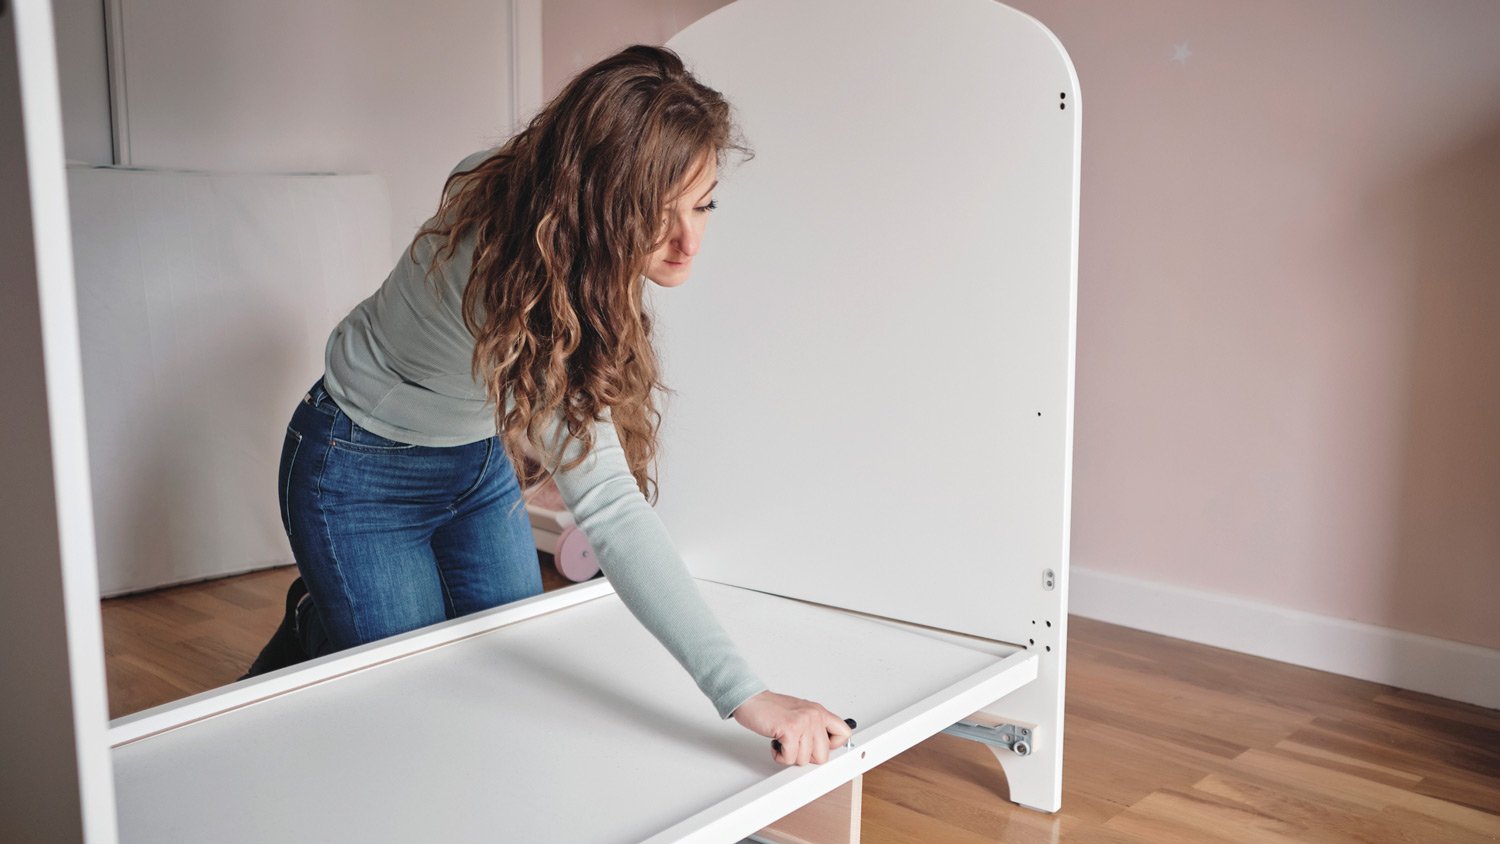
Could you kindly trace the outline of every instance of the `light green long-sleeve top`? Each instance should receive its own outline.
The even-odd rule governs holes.
[[[462,297],[471,267],[473,237],[466,237],[437,273],[437,289],[426,279],[435,249],[430,238],[417,245],[416,260],[405,252],[380,288],[357,306],[332,330],[325,352],[325,384],[331,396],[356,424],[384,437],[418,445],[447,447],[475,442],[495,435],[494,407],[482,383],[471,377],[471,362],[475,340],[462,322]],[[625,605],[685,668],[724,719],[742,703],[765,688],[709,610],[660,519],[639,490],[608,412],[594,427],[594,450],[578,467],[552,474],[563,500],[592,545],[602,569]],[[474,167],[493,151],[485,150],[463,159],[454,172]],[[576,456],[582,444],[572,439],[564,451],[564,465]]]

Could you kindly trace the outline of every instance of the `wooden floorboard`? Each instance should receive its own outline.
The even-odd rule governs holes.
[[[938,734],[864,776],[863,841],[873,844],[961,844],[968,842],[1114,844],[1339,842],[1439,844],[1500,841],[1500,712],[1075,617],[1070,620],[1063,810],[1052,816],[1010,805],[1000,767],[987,747]],[[279,622],[292,568],[280,568],[102,602],[111,718],[125,715],[235,681]],[[543,561],[544,584],[549,590],[568,584]]]

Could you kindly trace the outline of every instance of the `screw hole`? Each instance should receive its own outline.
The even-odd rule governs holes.
[[[861,753],[861,757],[859,758],[864,759],[866,756],[866,752],[862,751]]]
[[[1050,646],[1045,646],[1045,648],[1046,652],[1050,652],[1051,649]]]
[[[1034,645],[1035,643],[1034,637],[1033,639],[1029,639],[1029,644]]]
[[[1052,624],[1049,619],[1047,622],[1046,620],[1046,626],[1050,628],[1052,625]]]
[[[1066,108],[1066,103],[1061,103],[1059,104],[1060,110]]]
[[[1065,100],[1066,96],[1066,92],[1060,92],[1060,98]]]

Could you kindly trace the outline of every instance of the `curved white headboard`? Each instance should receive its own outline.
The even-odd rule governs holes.
[[[700,77],[732,100],[755,159],[726,173],[693,279],[681,288],[654,293],[666,383],[678,393],[665,405],[659,510],[692,570],[699,577],[1022,644],[1044,619],[1060,624],[1066,605],[1080,128],[1077,78],[1060,42],[1035,19],[989,0],[739,0],[698,22],[670,41]]]

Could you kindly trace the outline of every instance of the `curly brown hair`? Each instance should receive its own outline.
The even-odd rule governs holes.
[[[738,140],[729,105],[718,92],[696,81],[673,50],[636,44],[583,70],[517,134],[479,165],[449,176],[437,214],[418,232],[410,253],[426,237],[438,238],[431,273],[472,238],[472,270],[463,295],[463,320],[476,339],[472,370],[496,405],[496,429],[526,487],[559,461],[564,446],[549,450],[563,428],[584,447],[564,469],[579,465],[594,446],[591,427],[608,408],[636,483],[650,502],[657,500],[654,467],[661,416],[655,405],[655,390],[670,392],[660,380],[643,277],[650,256],[664,241],[664,211],[709,160],[721,163],[728,152],[750,153]],[[527,442],[547,465],[538,467],[523,459]],[[543,430],[554,411],[562,416],[558,430]]]

